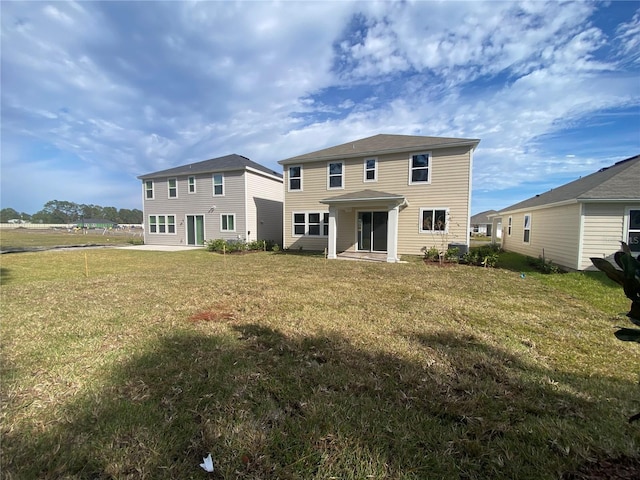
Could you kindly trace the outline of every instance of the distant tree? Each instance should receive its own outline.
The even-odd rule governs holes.
[[[12,219],[19,219],[20,215],[17,211],[12,208],[5,208],[0,210],[0,223],[5,223]]]
[[[120,209],[118,213],[118,218],[117,222],[124,224],[138,224],[142,223],[143,213],[142,211],[135,209],[131,210],[127,209]]]
[[[80,207],[82,214],[85,218],[104,218],[103,207],[96,205],[84,205],[83,203]]]
[[[104,207],[103,210],[103,218],[109,220],[116,222],[117,222],[118,212],[116,208],[112,207]]]
[[[43,223],[71,223],[77,221],[80,217],[82,212],[79,205],[74,202],[53,200],[45,204],[42,212],[48,216],[48,220]]]

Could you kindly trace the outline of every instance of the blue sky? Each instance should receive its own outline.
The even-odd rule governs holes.
[[[139,175],[196,161],[237,153],[281,172],[278,160],[380,133],[477,138],[482,140],[474,156],[472,212],[500,209],[634,155],[640,154],[640,2],[378,2],[1,2],[1,206],[35,214],[50,199],[142,210]]]

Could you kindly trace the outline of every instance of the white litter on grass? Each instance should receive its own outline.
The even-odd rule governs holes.
[[[213,472],[214,470],[212,458],[210,452],[207,457],[203,457],[203,463],[200,464],[200,468],[201,466],[205,471],[209,472]]]

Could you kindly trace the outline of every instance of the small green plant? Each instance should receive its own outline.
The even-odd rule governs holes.
[[[425,246],[420,250],[422,251],[424,255],[424,259],[430,261],[438,261],[440,257],[440,252],[438,248],[434,246],[428,248]]]
[[[622,286],[624,292],[627,298],[631,299],[631,306],[630,310],[626,315],[634,325],[640,326],[640,255],[635,259],[629,247],[625,242],[621,242],[623,248],[614,254],[614,260],[620,269],[614,267],[611,263],[604,259],[600,258],[592,258],[590,259],[594,266],[605,273],[607,277]],[[619,340],[640,343],[640,329],[636,328],[620,327],[614,334]],[[629,422],[640,419],[640,412],[630,417]]]
[[[486,268],[493,268],[497,265],[500,248],[497,244],[489,244],[474,248],[473,248],[462,256],[463,263],[475,266],[482,266]]]
[[[552,274],[563,273],[562,269],[552,261],[547,259],[543,256],[541,256],[536,259],[532,257],[527,257],[527,264],[532,267],[536,270],[544,274]]]

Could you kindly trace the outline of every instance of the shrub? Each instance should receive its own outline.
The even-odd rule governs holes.
[[[564,272],[558,265],[554,264],[551,260],[547,260],[544,256],[541,256],[536,259],[532,257],[526,257],[527,264],[532,267],[536,270],[544,274],[555,274]]]
[[[494,268],[497,264],[500,248],[496,243],[473,248],[462,256],[462,261],[467,264],[475,266],[482,266],[488,268]]]
[[[427,249],[425,245],[421,250],[424,254],[424,259],[427,260],[434,261],[438,261],[440,256],[440,252],[437,247],[433,246]]]

